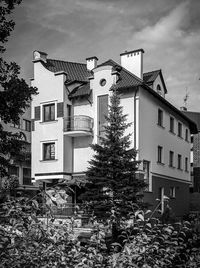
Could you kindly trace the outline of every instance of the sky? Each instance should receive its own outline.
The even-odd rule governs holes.
[[[32,54],[33,50],[38,50],[46,52],[51,59],[60,59],[68,61],[81,62],[85,62],[86,57],[97,56],[100,63],[111,58],[120,64],[120,53],[140,48],[144,48],[144,72],[161,69],[164,77],[168,92],[166,98],[178,108],[183,106],[186,93],[189,95],[187,102],[187,110],[200,112],[200,7],[200,0],[190,0],[186,1],[180,0],[33,0],[23,0],[21,4],[14,10],[12,17],[16,24],[7,44],[6,45],[7,49],[4,56],[7,61],[16,61],[21,67],[21,75],[29,84],[29,79],[33,77]]]

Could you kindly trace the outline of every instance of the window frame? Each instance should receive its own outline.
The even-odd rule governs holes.
[[[182,170],[182,156],[183,155],[179,154],[177,156],[177,168],[178,170]]]
[[[163,125],[164,121],[164,111],[160,108],[158,108],[157,117],[157,125],[161,127],[164,127],[164,123]]]
[[[163,147],[159,145],[157,147],[157,163],[162,164],[163,164]]]
[[[188,168],[189,164],[188,166],[189,161],[188,157],[185,157],[185,172],[189,172]]]
[[[25,167],[24,166],[22,170],[23,174],[23,185],[32,185],[31,175],[31,168]],[[28,176],[29,174],[28,175],[24,173],[26,173],[26,171],[29,171],[27,173],[29,173],[30,171],[30,176]],[[27,180],[27,184],[26,182]]]
[[[171,151],[170,149],[169,154],[169,167],[174,167],[174,151]]]
[[[169,131],[174,134],[175,134],[175,118],[172,116],[170,116],[170,124]],[[173,121],[173,128],[171,122]]]
[[[28,132],[31,132],[31,121],[26,119],[23,119],[24,126],[24,130]]]
[[[189,129],[187,127],[185,130],[185,141],[189,142]]]
[[[144,178],[144,182],[147,184],[146,191],[152,191],[152,186],[150,174],[150,164],[151,162],[147,160],[143,160],[143,166]]]
[[[50,141],[48,142],[44,142],[42,145],[42,160],[45,161],[49,161],[56,160],[56,143],[54,141]],[[48,159],[45,155],[45,147],[48,147],[46,146],[50,146],[50,156]],[[54,151],[53,155],[55,156],[52,156],[52,151],[51,146],[54,145]],[[46,149],[47,151],[47,148]]]
[[[180,122],[178,122],[178,129],[177,136],[180,138],[182,138],[183,132],[183,124]]]
[[[50,102],[52,103],[46,103],[42,105],[42,122],[48,122],[55,121],[56,119],[56,103],[54,102]],[[49,115],[47,119],[45,115],[45,113],[46,115],[45,110],[48,106],[49,108]],[[52,107],[54,107],[54,115],[53,117],[51,116],[52,110],[51,106]]]

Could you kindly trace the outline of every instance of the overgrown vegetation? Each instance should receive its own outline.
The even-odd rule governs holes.
[[[122,243],[115,243],[111,245],[107,243],[107,239],[110,229],[109,224],[103,224],[93,219],[93,226],[91,235],[88,241],[83,244],[79,240],[77,236],[76,230],[73,226],[73,219],[67,223],[54,224],[53,219],[49,221],[48,225],[41,221],[37,217],[39,206],[36,200],[29,200],[21,197],[20,199],[7,201],[1,208],[0,227],[0,267],[4,268],[33,267],[100,267],[104,268],[145,267],[165,268],[188,267],[199,267],[200,263],[200,235],[196,230],[194,223],[186,221],[173,224],[161,224],[158,219],[152,218],[150,210],[145,212],[136,208],[130,213],[130,221],[121,221],[121,228],[123,231],[121,234]]]

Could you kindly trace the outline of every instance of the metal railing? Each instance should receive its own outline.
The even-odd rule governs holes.
[[[83,115],[74,115],[76,116],[69,117],[64,119],[64,132],[75,131],[80,131],[91,132],[92,134],[93,126],[93,119],[91,117]]]

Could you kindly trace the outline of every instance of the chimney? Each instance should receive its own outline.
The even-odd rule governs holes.
[[[143,79],[143,56],[144,50],[142,49],[136,49],[138,50],[128,51],[130,52],[126,51],[125,52],[120,54],[121,60],[121,66],[123,67],[141,79]]]
[[[40,61],[40,60],[46,63],[47,59],[47,56],[48,54],[44,52],[38,51],[34,51],[33,54],[33,61]]]
[[[93,69],[97,66],[97,64],[98,58],[95,56],[87,58],[86,59],[87,69],[91,71]]]

